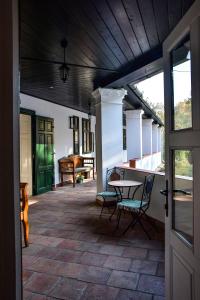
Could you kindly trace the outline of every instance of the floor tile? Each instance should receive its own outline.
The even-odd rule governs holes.
[[[48,294],[49,292],[55,284],[59,281],[59,277],[54,276],[45,274],[35,273],[31,276],[31,277],[27,284],[25,284],[25,289],[36,293]]]
[[[39,257],[50,258],[55,258],[56,254],[57,256],[58,250],[58,249],[54,247],[43,247],[42,249],[37,252],[37,256]]]
[[[55,256],[54,255],[54,259],[65,262],[80,262],[80,259],[83,253],[80,251],[65,249],[57,249],[57,252]]]
[[[60,299],[64,299],[77,300],[81,299],[82,296],[87,287],[87,284],[83,282],[74,279],[66,278],[62,278],[52,290],[49,294],[51,296]]]
[[[47,300],[47,296],[39,294],[32,293],[28,291],[25,290],[23,294],[23,300]]]
[[[111,275],[109,279],[107,284],[111,286],[128,289],[135,290],[139,279],[139,274],[137,273],[128,272],[118,271],[114,270]]]
[[[24,267],[25,269],[30,267],[36,260],[37,262],[38,257],[34,256],[27,255],[23,255],[22,260],[23,269]]]
[[[103,254],[104,254],[112,255],[121,256],[124,250],[124,247],[120,246],[110,245],[102,245],[99,252]]]
[[[164,251],[154,250],[149,250],[148,259],[151,260],[160,262],[164,262]]]
[[[127,290],[122,289],[122,291],[121,289],[118,295],[117,300],[152,300],[152,295],[150,294],[142,293],[137,291],[133,291]]]
[[[117,270],[128,271],[130,267],[131,263],[131,259],[129,258],[120,257],[116,256],[108,256],[104,264],[104,267],[113,269]]]
[[[81,245],[81,242],[79,241],[68,239],[64,239],[64,240],[60,242],[57,246],[58,248],[65,249],[79,250]]]
[[[82,269],[78,278],[79,279],[84,281],[93,283],[106,284],[107,281],[111,273],[111,270],[103,268],[91,266],[86,266],[85,264]]]
[[[27,282],[32,275],[33,273],[34,272],[29,270],[23,269],[22,276],[24,285],[26,282],[27,284]]]
[[[87,252],[84,252],[80,259],[80,263],[83,264],[97,266],[103,266],[103,265],[107,258],[107,255],[100,254]]]
[[[39,257],[36,262],[32,264],[29,268],[31,270],[38,272],[50,274],[55,275],[59,275],[60,273],[60,269],[64,267],[63,266],[62,262],[57,261],[55,260]]]
[[[123,250],[123,255],[124,257],[128,257],[136,259],[145,259],[147,256],[148,250],[146,249],[139,248],[125,247],[124,252]]]
[[[112,300],[116,299],[117,296],[119,292],[119,289],[117,288],[110,287],[103,285],[95,285],[89,284],[89,285],[82,299],[80,300]]]
[[[155,276],[145,275],[141,275],[138,286],[138,290],[145,292],[154,294],[163,296],[164,294],[164,278]]]
[[[133,260],[132,265],[131,263],[130,271],[135,272],[143,273],[146,274],[155,275],[156,273],[158,264],[156,262],[144,260]]]

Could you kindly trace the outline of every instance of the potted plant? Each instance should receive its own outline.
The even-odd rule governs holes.
[[[76,177],[76,182],[79,183],[83,183],[84,177],[82,174],[78,174]]]

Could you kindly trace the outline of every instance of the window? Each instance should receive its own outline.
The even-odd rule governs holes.
[[[94,152],[94,132],[90,132],[90,152]]]
[[[123,128],[123,150],[127,150],[126,136],[126,128]]]
[[[89,153],[93,151],[94,138],[92,134],[92,132],[90,132],[90,120],[82,118],[82,148],[83,148],[82,152],[85,153]]]
[[[79,117],[73,116],[73,153],[75,154],[79,154],[79,150],[80,146],[79,141]]]
[[[123,113],[123,150],[127,150],[126,133],[126,115],[124,111]]]

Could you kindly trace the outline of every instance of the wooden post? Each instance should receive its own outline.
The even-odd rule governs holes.
[[[18,0],[1,0],[0,5],[0,128],[1,132],[0,149],[0,298],[7,300],[18,300],[22,299],[21,276],[21,245],[20,222],[19,180],[19,60],[18,23]]]

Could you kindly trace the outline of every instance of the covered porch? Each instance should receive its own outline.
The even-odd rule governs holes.
[[[2,193],[0,226],[2,239],[1,260],[3,284],[0,293],[5,300],[78,299],[109,299],[164,300],[166,291],[167,300],[175,300],[184,294],[186,300],[188,294],[196,300],[200,292],[198,284],[199,264],[195,263],[199,257],[198,217],[199,205],[198,199],[199,191],[198,179],[199,145],[200,124],[199,119],[199,58],[197,54],[200,44],[195,42],[200,30],[199,13],[200,1],[186,0],[174,2],[113,0],[99,1],[53,1],[45,2],[19,0],[8,0],[3,2],[0,18],[2,22],[1,35],[2,44],[0,76],[2,80],[0,92],[2,107],[0,114],[0,124],[2,128],[0,189]],[[116,168],[124,170],[123,180],[140,182],[138,186],[143,187],[147,176],[152,174],[155,179],[147,214],[153,226],[148,223],[146,215],[141,219],[149,233],[149,240],[138,223],[124,234],[124,230],[135,215],[125,211],[122,215],[119,228],[117,228],[117,209],[111,221],[112,208],[105,207],[102,217],[98,193],[107,191],[107,169]],[[161,129],[164,123],[146,101],[136,93],[134,85],[162,71],[164,66],[165,72],[166,154],[166,174],[156,171],[161,162]],[[30,227],[29,246],[24,248],[20,218],[24,210],[21,204],[19,184],[23,181],[29,184],[29,221]],[[79,164],[75,173],[74,166],[64,170],[65,181],[58,161],[63,158],[69,160],[75,155],[93,160],[93,180],[88,169],[80,170],[83,166]],[[180,79],[173,75],[177,73],[188,73],[187,92],[176,102],[172,96],[173,89],[180,89]],[[73,186],[67,182],[72,174],[73,180],[84,178],[83,182]],[[139,201],[141,210],[143,202],[141,187],[135,195]],[[184,62],[188,63],[189,70],[175,69]],[[184,288],[180,287],[179,274],[183,275]],[[169,195],[169,201],[159,191],[166,188],[164,195]],[[115,202],[115,206],[124,201],[122,197]],[[191,38],[188,34],[192,23]],[[163,270],[166,257],[167,269]],[[189,10],[194,1],[193,9]],[[191,86],[194,94],[192,99]]]
[[[134,230],[130,230],[126,235],[122,235],[123,228],[131,221],[128,213],[122,218],[120,229],[115,232],[116,224],[116,215],[111,222],[107,219],[112,211],[106,210],[103,216],[99,218],[101,206],[95,205],[94,201],[96,194],[96,182],[90,181],[76,186],[76,195],[72,186],[61,187],[56,190],[30,199],[30,246],[23,249],[23,267],[24,299],[130,299],[159,300],[164,299],[164,234],[163,230],[151,231],[152,241],[148,239],[140,227],[136,226]]]

